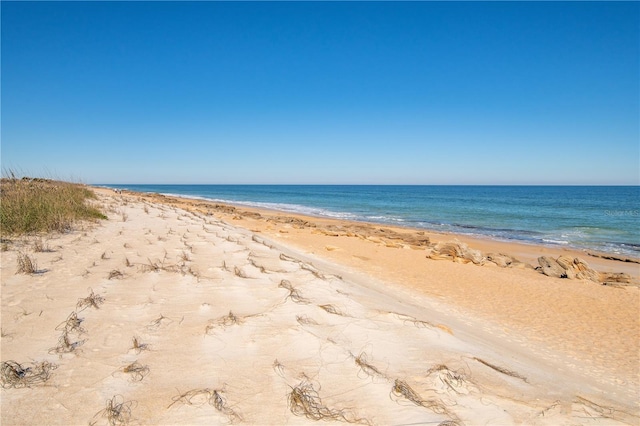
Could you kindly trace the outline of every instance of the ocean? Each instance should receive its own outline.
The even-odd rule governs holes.
[[[242,206],[259,207],[314,216],[361,221],[485,237],[502,240],[595,250],[618,255],[640,257],[640,186],[425,186],[313,185],[105,185],[101,186],[203,199]]]

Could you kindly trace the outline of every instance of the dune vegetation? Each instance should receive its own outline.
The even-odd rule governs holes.
[[[3,237],[54,232],[65,232],[71,229],[73,223],[80,220],[87,220],[106,219],[105,215],[96,207],[91,205],[88,201],[96,198],[94,193],[84,185],[80,184],[40,178],[16,178],[12,175],[8,178],[2,178],[0,182],[0,232]]]

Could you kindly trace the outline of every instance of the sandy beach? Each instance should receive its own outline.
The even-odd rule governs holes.
[[[109,220],[84,224],[67,234],[17,240],[1,252],[3,389],[1,421],[5,425],[81,425],[310,424],[319,422],[382,425],[575,425],[640,425],[640,263],[594,257],[584,252],[302,216],[149,194],[123,193],[94,188]],[[538,256],[580,258],[600,273],[626,273],[630,281],[604,284],[592,280],[549,277],[536,270]],[[455,241],[483,253],[482,262],[440,258],[433,253],[439,243]],[[16,274],[19,255],[26,254],[37,262],[37,274]],[[486,259],[491,252],[517,259],[506,268]]]

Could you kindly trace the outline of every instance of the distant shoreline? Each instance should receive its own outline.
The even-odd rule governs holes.
[[[264,210],[282,214],[297,215],[319,219],[328,219],[343,220],[380,226],[389,226],[459,238],[467,238],[480,241],[495,242],[561,250],[569,250],[579,252],[586,256],[632,263],[640,264],[640,255],[636,256],[630,253],[622,253],[595,247],[587,247],[569,243],[548,241],[544,241],[540,238],[532,239],[518,237],[517,231],[504,230],[503,235],[491,235],[492,231],[499,232],[491,228],[485,228],[481,226],[461,225],[452,224],[453,229],[438,229],[434,226],[416,226],[415,222],[380,220],[365,218],[346,212],[336,212],[314,207],[282,203],[214,198],[201,195],[170,192],[146,191],[128,189],[128,187],[142,187],[147,185],[118,185],[104,184],[95,187],[111,189],[117,188],[126,189],[130,191],[149,194],[160,194],[164,196],[182,198],[206,202],[224,204],[245,209]],[[561,188],[588,187],[595,187],[591,185],[442,185],[241,185],[210,185],[203,184],[190,186],[250,187],[254,186],[273,187],[306,187],[310,186],[319,187],[368,187],[373,188],[382,186],[391,187],[481,187],[485,188],[505,186],[514,187],[541,187],[545,186]],[[170,184],[166,185],[148,185],[152,187],[185,187],[181,184]],[[600,187],[624,187],[624,185],[600,185]],[[611,210],[607,210],[604,214],[612,216]],[[640,209],[632,212],[640,216]],[[637,216],[633,215],[619,215],[620,216]],[[464,229],[471,230],[466,233]]]

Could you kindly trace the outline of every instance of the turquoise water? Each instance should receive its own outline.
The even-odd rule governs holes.
[[[238,205],[253,206],[309,215],[370,222],[489,237],[496,239],[597,250],[611,253],[640,257],[640,187],[636,186],[384,186],[316,185],[103,185],[108,187],[200,198]]]

